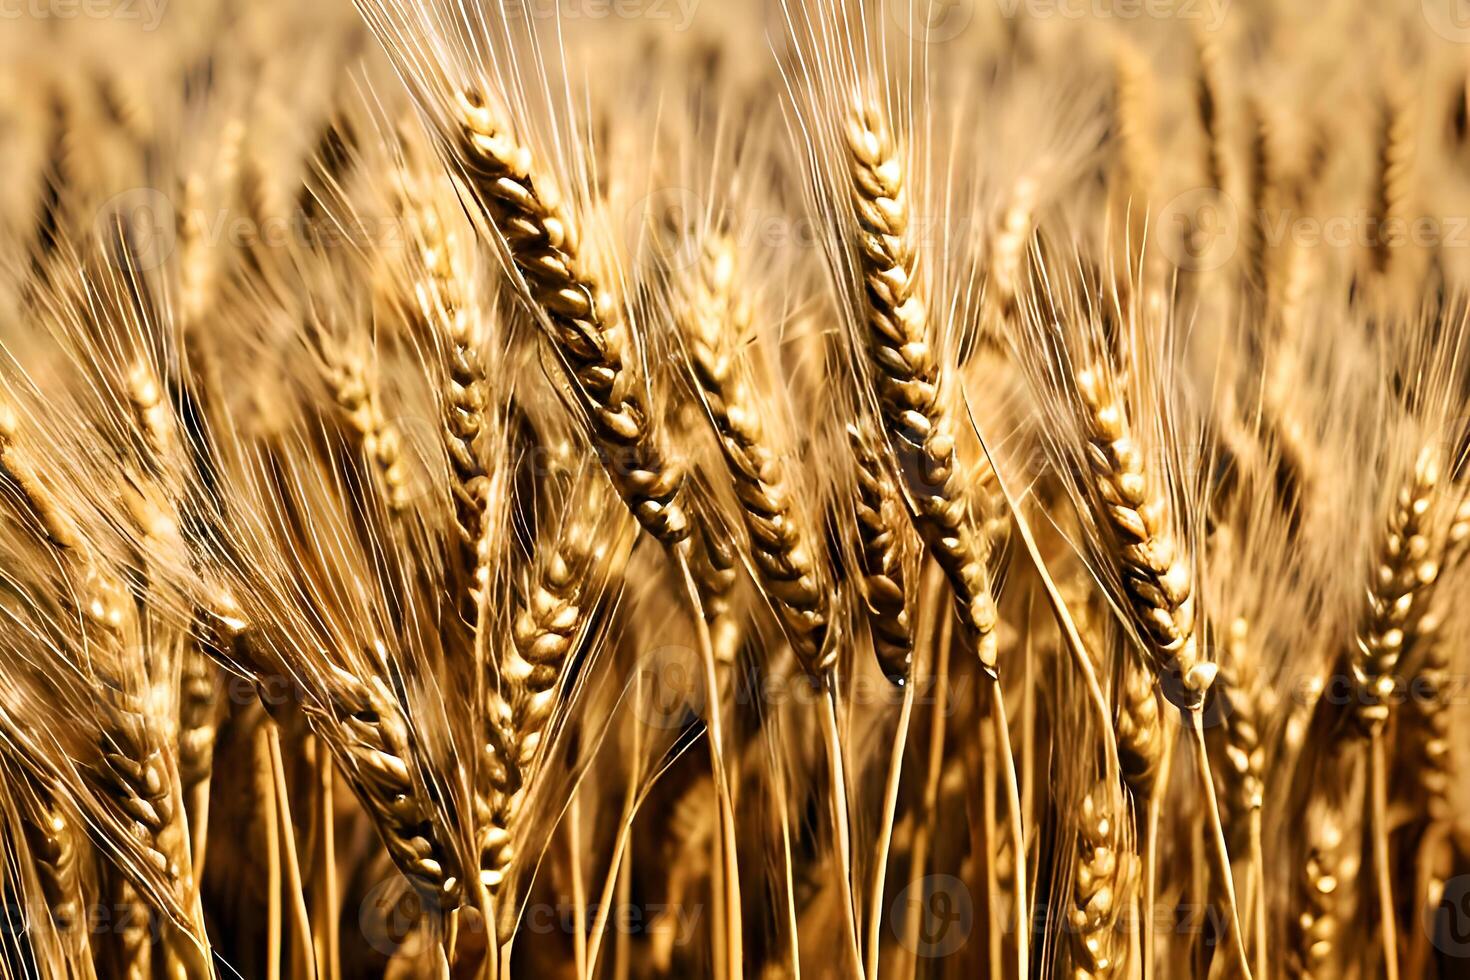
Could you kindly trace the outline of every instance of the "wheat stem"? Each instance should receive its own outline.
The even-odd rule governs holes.
[[[712,639],[704,616],[699,611],[698,587],[690,568],[688,545],[682,545],[674,550],[692,608],[696,610],[696,633],[699,641],[704,680],[707,733],[721,825],[719,852],[724,875],[725,922],[729,941],[725,965],[731,980],[743,976],[743,929],[741,925],[741,899],[735,818],[725,766],[725,746],[716,663]]]
[[[867,949],[866,980],[878,980],[878,971],[885,885],[903,767],[903,763],[915,698],[915,684],[911,676],[904,684],[903,696],[890,750],[884,786],[883,806],[879,824],[879,834],[875,847],[875,859],[868,910],[866,943]]]
[[[824,694],[820,699],[822,706],[822,721],[826,738],[829,767],[832,817],[836,834],[839,887],[842,893],[843,909],[847,922],[847,937],[852,971],[860,976],[863,969],[863,959],[858,946],[859,931],[853,897],[852,874],[852,858],[849,823],[847,786],[841,737],[838,725],[835,688],[829,677]]]
[[[272,777],[275,785],[274,797],[277,808],[274,818],[279,820],[284,847],[285,867],[292,902],[293,924],[298,931],[300,944],[295,954],[305,961],[308,976],[314,978],[318,975],[318,965],[313,955],[312,928],[306,904],[304,883],[295,839],[294,824],[291,815],[287,782],[278,729],[273,720],[267,719],[264,723]]]
[[[993,686],[992,701],[1002,763],[1004,770],[1011,844],[1015,855],[1013,922],[1016,933],[1018,977],[1029,977],[1030,913],[1027,879],[1028,870],[1015,757],[1012,749],[1008,718],[1000,685],[997,681]]]
[[[1252,980],[1250,961],[1246,950],[1232,874],[1231,862],[1216,798],[1203,729],[1202,709],[1183,711],[1187,719],[1186,725],[1194,745],[1197,768],[1206,803],[1205,809],[1206,831],[1216,879],[1222,894],[1227,927],[1231,933],[1229,946],[1237,968],[1246,980]]]
[[[1371,733],[1368,745],[1368,757],[1370,792],[1369,797],[1369,829],[1377,890],[1377,897],[1385,976],[1389,980],[1399,980],[1399,956],[1397,932],[1397,910],[1393,893],[1393,871],[1388,837],[1387,762],[1382,732],[1376,729]]]

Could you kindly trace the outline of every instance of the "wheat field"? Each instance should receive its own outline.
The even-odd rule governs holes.
[[[0,965],[16,980],[835,978],[1446,980],[1470,975],[1470,684],[1470,322],[1470,23],[1450,0],[15,0],[0,12],[0,767]]]

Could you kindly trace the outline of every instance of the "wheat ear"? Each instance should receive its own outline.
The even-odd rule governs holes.
[[[914,640],[910,590],[916,586],[905,561],[904,535],[908,528],[900,524],[902,506],[897,487],[884,469],[876,445],[876,438],[858,425],[849,424],[846,428],[855,477],[853,505],[861,575],[860,588],[872,634],[875,654],[884,675],[893,683],[905,683],[911,669]]]
[[[1078,811],[1077,850],[1073,865],[1066,929],[1072,967],[1069,975],[1079,980],[1102,980],[1127,974],[1128,935],[1118,924],[1122,911],[1128,904],[1133,876],[1132,864],[1136,858],[1123,845],[1124,838],[1115,813],[1101,801],[1102,790],[1085,795]]]
[[[1200,655],[1195,629],[1195,599],[1193,575],[1188,556],[1176,545],[1168,500],[1157,490],[1148,474],[1142,452],[1134,441],[1121,394],[1113,386],[1109,373],[1099,365],[1079,369],[1074,379],[1084,405],[1090,486],[1099,503],[1100,521],[1108,534],[1133,619],[1141,629],[1152,668],[1158,673],[1172,673],[1178,678],[1184,709],[1200,710],[1218,668]]]
[[[1404,655],[1416,639],[1427,596],[1437,580],[1440,568],[1430,535],[1431,512],[1439,493],[1440,471],[1435,452],[1426,449],[1417,459],[1412,474],[1399,489],[1387,520],[1367,592],[1367,609],[1349,658],[1357,699],[1355,704],[1357,719],[1368,733],[1380,731],[1387,722],[1398,679],[1397,672]]]
[[[366,457],[381,483],[390,509],[400,511],[407,505],[408,495],[406,466],[402,456],[402,435],[383,412],[375,371],[364,356],[329,337],[326,330],[313,316],[308,318],[307,336],[313,340],[323,365],[325,378],[354,442]]]
[[[481,881],[494,896],[503,884],[515,853],[519,820],[553,715],[561,701],[561,683],[572,654],[591,627],[599,585],[612,551],[618,550],[617,533],[610,526],[618,502],[602,473],[586,467],[576,468],[571,443],[563,443],[558,450],[562,478],[569,481],[566,496],[551,516],[554,526],[541,529],[534,568],[517,602],[512,625],[512,639],[499,673],[500,688],[491,719],[501,732],[505,755],[491,767],[492,793],[481,829]]]
[[[620,305],[582,255],[579,227],[563,205],[550,176],[535,170],[532,153],[518,142],[512,128],[485,97],[463,92],[458,99],[461,158],[478,192],[478,199],[496,227],[557,353],[584,404],[592,434],[615,486],[642,526],[655,538],[670,548],[688,538],[690,528],[684,507],[685,478],[682,469],[664,455],[636,359],[630,356],[628,331]]]
[[[914,521],[947,576],[957,601],[962,623],[973,633],[982,665],[993,677],[997,668],[996,611],[983,544],[975,527],[956,471],[954,422],[942,404],[940,368],[931,343],[928,319],[916,276],[917,260],[910,219],[905,167],[881,108],[859,97],[847,117],[846,138],[851,203],[856,224],[856,256],[863,283],[863,323],[870,370],[885,435],[894,454]]]
[[[63,550],[77,549],[80,544],[80,533],[76,525],[41,479],[38,471],[27,453],[18,444],[19,420],[13,408],[7,404],[0,403],[0,474],[16,487],[24,500],[28,511],[36,521],[52,545]]]
[[[1128,612],[1153,670],[1171,681],[1177,705],[1187,717],[1211,830],[1214,865],[1233,933],[1231,948],[1240,971],[1249,979],[1251,972],[1240,923],[1231,868],[1204,740],[1201,711],[1218,672],[1217,665],[1201,656],[1195,625],[1195,591],[1190,556],[1175,542],[1171,504],[1166,494],[1159,491],[1146,467],[1143,453],[1133,439],[1126,403],[1106,365],[1097,360],[1075,372],[1075,385],[1082,402],[1088,480],[1112,562],[1116,563]]]
[[[404,174],[402,208],[417,257],[414,291],[417,313],[446,354],[448,371],[441,397],[446,411],[445,442],[451,470],[454,509],[464,568],[478,568],[480,545],[493,486],[477,444],[486,427],[488,377],[481,351],[482,333],[478,305],[471,291],[464,244],[442,214],[438,195],[421,190],[411,176]],[[472,629],[478,618],[479,601],[473,595],[465,597],[465,611],[470,613]]]
[[[1295,947],[1291,973],[1295,980],[1324,980],[1338,975],[1339,937],[1344,921],[1344,895],[1350,892],[1355,870],[1345,859],[1343,833],[1335,815],[1325,810],[1308,821],[1308,834],[1311,839],[1302,873],[1301,888],[1304,907],[1295,916],[1292,933]]]
[[[23,796],[23,832],[31,854],[51,922],[58,932],[70,937],[83,916],[85,897],[82,888],[82,864],[88,844],[84,833],[58,798],[38,785]],[[75,935],[85,947],[87,937],[85,929],[76,931]]]
[[[810,677],[824,677],[835,663],[836,647],[826,642],[831,589],[819,558],[817,535],[795,497],[785,464],[767,438],[751,376],[752,368],[741,346],[750,329],[751,312],[742,298],[734,244],[716,235],[705,245],[690,302],[683,304],[676,319],[694,383],[724,456],[751,546],[755,574],[778,614],[798,658]]]
[[[1266,748],[1262,741],[1260,715],[1252,678],[1256,660],[1249,642],[1249,627],[1245,619],[1238,618],[1231,623],[1229,642],[1225,645],[1228,655],[1211,692],[1221,711],[1220,723],[1211,730],[1220,743],[1224,781],[1223,820],[1229,827],[1233,846],[1247,848],[1251,875],[1247,905],[1254,910],[1256,969],[1258,974],[1263,974],[1267,960],[1266,909],[1264,892],[1266,871],[1263,858],[1262,825]]]
[[[435,827],[436,807],[416,785],[412,771],[413,748],[409,724],[394,694],[378,676],[361,679],[336,667],[328,684],[331,719],[318,719],[321,733],[337,746],[357,796],[372,817],[392,861],[423,896],[444,911],[458,906],[462,885],[451,854],[438,839]]]

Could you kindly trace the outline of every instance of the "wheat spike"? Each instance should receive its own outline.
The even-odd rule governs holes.
[[[35,793],[27,794],[23,827],[52,923],[61,933],[70,933],[82,920],[85,898],[82,889],[82,864],[88,845],[84,834],[75,820],[59,800],[37,787]]]
[[[837,650],[826,642],[829,619],[830,588],[816,550],[816,535],[801,507],[783,460],[776,454],[767,437],[750,365],[739,344],[749,332],[750,311],[739,297],[741,287],[733,242],[715,235],[706,245],[695,279],[694,294],[676,318],[693,381],[721,447],[732,480],[742,520],[749,537],[756,577],[764,588],[807,672],[815,677],[826,675],[834,664]]]
[[[1397,673],[1402,657],[1417,637],[1424,595],[1436,582],[1440,568],[1429,537],[1432,511],[1439,489],[1440,469],[1434,452],[1428,449],[1419,455],[1412,474],[1396,494],[1386,525],[1367,594],[1367,609],[1349,660],[1357,696],[1355,707],[1360,724],[1372,732],[1385,726],[1399,680]]]
[[[1133,856],[1122,847],[1120,831],[1116,819],[1100,801],[1099,793],[1089,793],[1083,800],[1078,811],[1077,850],[1070,884],[1067,935],[1072,964],[1071,976],[1080,980],[1103,979],[1127,974],[1128,937],[1119,927],[1119,917],[1129,901],[1132,872],[1130,865]]]
[[[512,624],[512,641],[498,676],[500,686],[490,710],[495,731],[490,778],[493,794],[482,802],[480,853],[482,882],[493,893],[500,887],[516,854],[517,825],[554,715],[563,701],[562,682],[571,657],[590,631],[602,585],[622,547],[616,522],[617,498],[601,471],[576,464],[573,443],[564,441],[554,447],[554,477],[565,483],[564,495],[538,535],[534,566],[518,596]]]
[[[1107,531],[1131,609],[1155,671],[1177,673],[1186,707],[1194,709],[1202,705],[1216,674],[1216,666],[1201,657],[1195,632],[1195,598],[1189,557],[1176,545],[1168,501],[1151,482],[1141,450],[1133,440],[1125,404],[1105,369],[1098,364],[1078,371],[1074,379],[1086,410],[1090,488],[1099,501],[1099,519]]]
[[[485,97],[463,92],[458,102],[461,156],[479,192],[479,200],[491,218],[549,331],[549,337],[587,409],[588,421],[612,481],[643,527],[658,541],[670,547],[688,538],[689,524],[684,508],[684,473],[663,451],[636,360],[629,349],[628,328],[618,302],[583,259],[578,225],[564,208],[552,180],[535,170],[531,153],[516,140],[513,130]]]
[[[1290,974],[1298,980],[1321,980],[1338,975],[1339,945],[1346,909],[1344,899],[1354,883],[1356,872],[1353,859],[1344,855],[1343,831],[1331,813],[1321,813],[1309,827],[1311,841],[1303,870],[1302,890],[1305,907],[1297,914],[1294,924],[1295,952]]]
[[[1153,676],[1134,654],[1125,650],[1117,690],[1117,708],[1115,720],[1115,733],[1122,773],[1130,788],[1139,799],[1147,799],[1152,796],[1160,776],[1166,732],[1160,710]]]
[[[893,452],[915,522],[949,579],[964,625],[974,633],[982,665],[993,675],[997,665],[997,642],[994,635],[998,617],[985,560],[986,550],[975,527],[956,471],[954,423],[941,401],[940,368],[931,344],[928,319],[916,277],[916,253],[909,222],[905,167],[880,107],[858,98],[847,119],[846,138],[858,261],[864,285],[864,327],[868,358],[887,441]]]
[[[874,641],[874,651],[881,669],[890,681],[901,682],[907,678],[912,660],[914,637],[911,613],[913,580],[906,556],[905,535],[909,530],[903,519],[897,489],[885,471],[876,448],[876,438],[851,423],[846,427],[855,476],[853,508],[862,576],[860,586]]]
[[[448,371],[442,396],[447,412],[446,443],[452,474],[452,487],[458,530],[467,567],[474,567],[492,485],[477,444],[486,427],[488,381],[481,346],[483,335],[477,296],[473,293],[464,244],[442,210],[441,195],[423,187],[421,181],[406,173],[402,175],[402,207],[417,256],[413,289],[419,317],[445,349]]]
[[[1253,663],[1254,652],[1249,645],[1248,623],[1238,618],[1231,624],[1229,641],[1226,646],[1228,653],[1211,694],[1219,702],[1220,722],[1212,731],[1221,746],[1225,789],[1222,799],[1223,819],[1239,836],[1243,836],[1249,814],[1263,807],[1264,787],[1265,749],[1261,735],[1259,714],[1249,678]]]
[[[413,754],[409,727],[395,696],[379,677],[362,680],[336,669],[331,687],[333,717],[322,733],[340,746],[344,765],[363,804],[372,815],[382,840],[397,867],[424,897],[443,910],[458,906],[463,884],[451,853],[439,842],[433,803],[424,797],[412,776]]]
[[[372,465],[385,490],[389,507],[397,512],[406,507],[408,498],[407,473],[402,454],[402,439],[398,428],[384,415],[375,372],[362,355],[330,339],[321,325],[315,325],[306,332],[316,339],[332,394],[356,443]]]

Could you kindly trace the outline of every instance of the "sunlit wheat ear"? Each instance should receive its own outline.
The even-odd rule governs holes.
[[[845,124],[849,188],[856,240],[852,243],[863,284],[862,331],[874,396],[914,521],[943,568],[955,594],[963,624],[974,633],[982,665],[993,675],[997,662],[997,612],[982,544],[956,474],[954,421],[942,400],[940,372],[924,302],[918,290],[916,244],[910,229],[906,167],[879,106],[859,97],[850,108]]]
[[[503,764],[492,766],[490,795],[480,840],[481,880],[493,894],[500,888],[514,859],[524,806],[541,763],[556,713],[566,704],[565,676],[572,659],[588,640],[607,579],[626,558],[631,523],[602,471],[578,459],[578,444],[568,439],[553,447],[550,479],[562,485],[562,492],[550,506],[533,542],[532,563],[515,593],[511,640],[499,670],[499,702],[494,710],[504,742]]]
[[[373,815],[380,837],[397,867],[422,895],[444,910],[458,906],[463,884],[452,856],[438,843],[434,826],[437,815],[436,804],[425,797],[412,775],[412,750],[408,725],[396,698],[380,678],[361,679],[335,668],[330,683],[332,716],[318,729],[324,739],[333,744],[362,804]]]
[[[1261,810],[1264,802],[1265,747],[1263,743],[1253,675],[1256,653],[1251,646],[1248,624],[1242,618],[1230,623],[1230,633],[1219,675],[1210,695],[1217,701],[1220,714],[1219,723],[1210,732],[1219,748],[1219,769],[1223,776],[1222,817],[1235,839],[1233,846],[1243,847],[1245,824],[1252,812]]]
[[[79,532],[72,518],[64,512],[52,491],[44,484],[34,462],[20,445],[20,421],[14,409],[0,401],[0,470],[8,481],[12,483],[23,497],[30,513],[39,524],[52,544],[61,549],[74,549],[80,545]]]
[[[1459,772],[1454,750],[1454,722],[1451,709],[1455,647],[1445,635],[1445,622],[1453,613],[1450,587],[1437,588],[1429,609],[1417,622],[1417,655],[1409,701],[1415,714],[1406,738],[1412,743],[1417,763],[1415,772],[1426,815],[1435,822],[1450,819],[1452,791]],[[1470,544],[1470,499],[1463,499],[1451,517],[1445,539],[1440,574],[1441,579],[1462,567]]]
[[[1115,731],[1122,774],[1130,789],[1142,800],[1152,796],[1161,774],[1167,732],[1160,708],[1153,676],[1144,664],[1130,651],[1122,651],[1123,660],[1117,685]]]
[[[723,671],[729,671],[735,663],[745,632],[741,619],[743,613],[735,599],[735,591],[740,580],[739,558],[732,536],[706,516],[696,524],[691,552],[691,571],[697,586],[702,611],[711,632],[711,642],[717,666]]]
[[[912,531],[905,517],[900,493],[883,465],[876,436],[851,423],[846,428],[854,475],[853,498],[853,532],[858,544],[861,579],[860,589],[874,641],[874,652],[887,679],[898,683],[907,678],[912,662],[914,642],[913,612],[918,589],[918,543],[908,541]]]
[[[1114,676],[1113,703],[1113,730],[1122,778],[1137,801],[1148,801],[1153,795],[1162,775],[1169,731],[1161,711],[1156,677],[1142,656],[1131,648],[1115,649],[1119,644],[1113,641],[1119,630],[1106,611],[1090,577],[1080,571],[1066,580],[1066,602],[1073,615],[1091,660],[1100,673],[1111,669]]]
[[[1448,820],[1453,809],[1450,802],[1457,771],[1453,748],[1455,739],[1448,692],[1453,688],[1450,645],[1443,636],[1440,615],[1430,614],[1420,620],[1417,665],[1413,674],[1409,704],[1413,711],[1404,736],[1411,746],[1410,756],[1414,761],[1414,778],[1423,801],[1424,814],[1432,821]]]
[[[485,428],[489,382],[482,350],[485,331],[468,250],[472,244],[462,240],[462,227],[447,212],[446,181],[403,173],[400,206],[415,255],[412,286],[417,315],[428,332],[444,350],[448,369],[442,398],[447,411],[446,442],[453,479],[452,486],[458,530],[466,548],[473,551],[484,516],[489,481],[477,444]]]
[[[35,867],[50,919],[58,933],[69,937],[84,921],[86,896],[83,890],[83,861],[88,860],[90,845],[78,816],[46,789],[36,786],[29,792],[22,791],[22,811],[23,830]],[[86,936],[83,928],[76,937],[85,944]]]
[[[681,304],[676,319],[692,382],[720,445],[749,540],[754,574],[780,619],[798,657],[810,675],[822,676],[832,669],[838,651],[827,642],[831,588],[820,558],[818,538],[784,460],[776,453],[763,421],[762,393],[754,382],[753,368],[743,347],[749,334],[751,312],[744,301],[734,243],[716,236],[706,243],[689,298]]]
[[[1421,618],[1425,613],[1425,597],[1438,579],[1440,569],[1433,536],[1434,508],[1440,489],[1441,471],[1435,451],[1427,450],[1420,455],[1411,474],[1395,496],[1380,542],[1367,593],[1367,606],[1350,660],[1353,680],[1358,696],[1355,701],[1356,717],[1367,730],[1378,731],[1386,724],[1400,679],[1397,674],[1403,655],[1417,639]]]
[[[684,505],[685,478],[680,466],[665,455],[656,420],[650,413],[646,383],[633,350],[622,303],[585,259],[575,216],[565,209],[551,177],[538,170],[531,152],[517,141],[514,131],[493,102],[477,93],[462,93],[456,107],[460,129],[457,149],[482,206],[496,229],[523,284],[536,319],[543,325],[575,391],[612,481],[643,527],[666,547],[688,538],[689,524]]]
[[[1131,853],[1119,823],[1121,806],[1104,802],[1110,790],[1102,789],[1086,795],[1076,813],[1076,852],[1070,878],[1068,918],[1065,928],[1073,977],[1082,980],[1127,976],[1129,938],[1122,920],[1130,902],[1136,871],[1136,856]]]
[[[182,659],[179,701],[179,720],[178,743],[180,780],[184,790],[193,788],[208,778],[212,768],[214,747],[219,725],[219,680],[216,665],[197,643],[191,642]]]
[[[1218,668],[1200,656],[1195,629],[1195,602],[1193,574],[1189,558],[1176,543],[1170,505],[1149,474],[1140,447],[1134,442],[1123,398],[1106,368],[1098,363],[1079,369],[1073,377],[1083,405],[1090,489],[1098,504],[1097,522],[1107,535],[1112,560],[1116,562],[1132,617],[1142,635],[1155,671],[1177,673],[1183,705],[1194,710],[1202,706]]]
[[[1335,812],[1324,809],[1308,816],[1306,829],[1307,851],[1298,886],[1302,898],[1291,924],[1293,976],[1306,980],[1339,976],[1343,929],[1352,913],[1350,896],[1357,885],[1358,872],[1356,850],[1345,846],[1344,832]]]
[[[397,512],[406,506],[408,493],[406,465],[403,458],[401,433],[384,413],[375,367],[363,352],[339,341],[314,316],[309,319],[305,335],[314,345],[323,365],[325,378],[333,399],[340,410],[346,429],[369,462],[385,490],[389,507]]]

